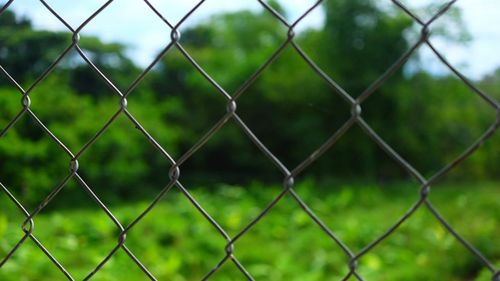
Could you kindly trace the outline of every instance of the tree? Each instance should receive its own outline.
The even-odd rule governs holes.
[[[74,153],[78,152],[98,131],[119,107],[119,100],[90,68],[80,61],[76,61],[79,55],[74,52],[69,54],[54,71],[38,84],[30,94],[31,109],[44,124]],[[122,115],[103,135],[80,160],[81,166],[80,172],[97,193],[107,198],[119,195],[124,200],[136,186],[147,186],[146,192],[164,184],[166,180],[152,175],[168,169],[168,162],[161,159],[141,133]],[[26,113],[0,140],[0,181],[11,189],[23,203],[38,204],[67,175],[70,158]],[[34,30],[29,21],[17,18],[12,12],[5,12],[0,18],[0,64],[22,85],[32,83],[72,41],[67,33]],[[149,129],[154,128],[154,135],[175,154],[177,142],[176,124],[164,126],[164,118],[173,112],[171,103],[159,103],[151,99],[150,87],[140,87],[134,95],[130,111]],[[120,81],[131,83],[133,72],[137,68],[125,54],[123,45],[104,43],[94,37],[82,37],[79,45],[95,64],[120,86]],[[0,79],[0,131],[22,110],[20,104],[21,94],[6,79]],[[84,193],[74,192],[67,200],[77,202]],[[68,185],[75,185],[73,180]]]
[[[245,92],[238,100],[238,113],[263,142],[288,166],[295,166],[318,147],[339,127],[347,120],[350,109],[310,68],[291,47],[287,47],[279,56]],[[327,20],[323,30],[311,30],[297,36],[296,41],[312,51],[311,56],[328,70],[333,70],[332,77],[341,80],[343,86],[358,94],[407,49],[408,45],[403,34],[412,25],[409,19],[383,13],[374,3],[365,1],[342,1],[325,5]],[[229,94],[233,94],[243,82],[255,72],[279,47],[286,40],[288,29],[267,11],[261,12],[251,12],[247,11],[218,15],[203,23],[183,32],[181,43],[194,58]],[[225,113],[226,102],[208,82],[179,53],[170,52],[159,67],[154,84],[158,93],[170,92],[166,99],[178,98],[184,106],[186,113],[178,121],[188,125],[185,130],[197,133],[185,135],[186,150]],[[216,169],[220,172],[230,173],[245,169],[265,174],[261,167],[269,167],[261,161],[251,161],[253,153],[245,144],[247,140],[243,132],[229,125],[197,155],[199,162],[195,169]],[[351,143],[356,143],[359,135],[349,137],[341,152],[342,165],[337,161],[324,161],[319,170],[335,171],[339,174],[348,175],[353,166],[359,166],[360,162],[351,157],[356,150],[360,158],[373,160],[362,162],[364,166],[359,169],[365,175],[372,172],[377,163],[376,152]],[[386,115],[391,112],[386,101],[381,101],[386,109],[374,116],[375,122],[391,117]],[[228,149],[239,152],[224,157]],[[283,11],[277,4],[273,3],[275,9]],[[214,155],[218,155],[215,166],[213,159]],[[401,80],[401,74],[395,80]]]

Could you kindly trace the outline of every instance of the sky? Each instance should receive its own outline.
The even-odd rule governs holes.
[[[99,15],[82,30],[82,35],[94,35],[106,42],[121,42],[132,47],[128,48],[128,53],[140,65],[145,66],[153,59],[157,52],[169,42],[170,31],[142,0],[115,0]],[[455,5],[461,10],[464,26],[471,36],[471,40],[467,43],[436,40],[435,44],[458,69],[472,79],[477,79],[493,71],[500,66],[500,56],[495,48],[500,48],[500,22],[498,14],[500,10],[500,0],[459,0]],[[256,0],[206,0],[182,26],[187,27],[195,25],[215,14],[246,9],[257,11],[261,9],[260,3]],[[46,0],[71,26],[75,28],[104,3],[104,0],[71,1],[67,0]],[[38,0],[16,0],[9,8],[31,19],[37,29],[67,30]],[[196,0],[149,0],[169,20],[176,22],[199,1]],[[290,20],[295,19],[312,5],[316,1],[310,0],[281,0]],[[324,18],[321,8],[317,8],[303,20],[298,27],[299,31],[309,28],[318,28],[322,26]],[[436,72],[447,72],[428,50],[422,48],[421,53],[425,67]],[[417,11],[427,3],[444,3],[444,0],[406,0],[405,3],[411,8]],[[424,18],[431,14],[420,11]],[[446,26],[451,29],[456,28],[453,24]],[[4,4],[7,0],[0,0],[0,4]]]

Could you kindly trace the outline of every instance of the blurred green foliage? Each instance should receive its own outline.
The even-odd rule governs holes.
[[[425,175],[430,175],[452,160],[484,132],[497,117],[492,109],[453,75],[428,73],[416,54],[406,67],[397,72],[363,104],[363,117],[391,146]],[[289,168],[293,168],[327,140],[350,116],[350,106],[311,69],[289,45],[249,88],[239,97],[237,113],[261,141]],[[360,94],[414,43],[416,29],[410,18],[398,10],[379,6],[373,1],[330,1],[325,6],[325,27],[299,32],[294,39],[327,74],[354,97]],[[189,62],[178,50],[172,48],[128,97],[129,111],[176,160],[189,149],[226,113],[226,100]],[[231,95],[271,56],[287,38],[287,29],[267,11],[241,11],[218,15],[183,30],[181,42],[190,55]],[[32,110],[71,151],[78,152],[119,109],[119,99],[73,49],[61,61],[54,71],[31,92]],[[122,113],[118,118],[80,158],[80,173],[97,194],[111,200],[136,200],[143,194],[155,192],[168,181],[169,164]],[[0,178],[25,204],[37,204],[67,175],[70,158],[36,125],[37,121],[26,115],[0,140]],[[250,143],[244,132],[231,120],[212,139],[181,167],[183,179],[193,183],[243,183],[256,179],[268,182],[281,175]],[[28,88],[72,41],[70,33],[35,30],[27,20],[6,11],[0,18],[0,63],[23,87]],[[400,180],[407,177],[377,145],[371,145],[367,135],[355,127],[332,150],[306,173],[311,176],[333,177],[347,180],[359,178],[382,181]],[[101,42],[98,38],[82,36],[79,46],[88,57],[123,93],[142,70],[124,54],[127,46]],[[494,137],[462,166],[463,170],[448,179],[489,180],[498,179],[499,137]],[[0,81],[0,128],[4,128],[22,108],[19,102],[21,96],[5,76]],[[497,99],[500,76],[497,72],[476,83]],[[461,41],[441,30],[435,36]],[[456,23],[458,13],[451,13]],[[74,197],[71,202],[85,201]]]
[[[235,254],[257,280],[340,280],[348,271],[348,257],[308,216],[288,194],[278,205],[235,244]],[[225,240],[220,235],[177,189],[173,189],[160,204],[128,233],[126,244],[159,280],[200,280],[224,255]],[[438,222],[423,206],[390,237],[359,260],[359,272],[366,280],[414,280],[485,281],[491,279],[491,273],[446,230]],[[310,179],[298,182],[296,189],[298,193],[345,244],[356,253],[390,227],[418,198],[418,187],[410,182],[391,185],[320,183]],[[96,205],[92,208],[43,213],[36,217],[34,234],[77,280],[83,279],[105,256],[116,245],[119,230],[103,212]],[[459,232],[497,265],[500,261],[500,249],[493,244],[500,229],[500,212],[497,199],[500,195],[497,184],[439,185],[431,192],[430,200]],[[265,185],[255,183],[244,186],[218,185],[212,193],[202,188],[192,189],[193,195],[223,228],[233,237],[255,217],[281,190],[280,185]],[[0,279],[5,281],[60,280],[65,278],[29,239],[0,271]],[[0,196],[0,256],[4,256],[23,234],[20,228],[22,217],[5,196]],[[124,252],[120,250],[95,276],[95,280],[142,280],[146,278]],[[111,210],[124,225],[130,223],[150,202],[142,201],[130,204],[112,206]],[[243,276],[230,261],[213,276],[213,280],[244,280]]]
[[[461,153],[497,118],[494,111],[451,73],[430,73],[416,54],[408,64],[391,78],[363,104],[363,117],[391,146],[425,175],[430,175]],[[300,180],[296,189],[333,231],[356,252],[381,234],[417,199],[418,190],[415,184],[387,184],[406,180],[408,176],[358,128],[353,128],[323,157],[304,173],[313,180]],[[297,165],[330,137],[350,116],[350,106],[310,68],[292,47],[288,46],[238,99],[237,113],[261,141],[290,169]],[[410,18],[397,11],[367,0],[327,1],[323,7],[326,17],[324,27],[299,32],[294,39],[320,68],[354,97],[358,96],[413,44],[419,33]],[[282,176],[252,143],[232,119],[181,167],[181,180],[232,237],[263,209],[279,193]],[[172,48],[128,97],[128,110],[175,160],[191,148],[226,112],[226,101],[216,88],[208,82],[178,50]],[[236,254],[258,280],[337,280],[346,274],[348,259],[288,196],[278,206],[235,245]],[[168,181],[169,164],[122,113],[111,126],[81,156],[79,174],[125,225],[135,218]],[[160,280],[198,280],[224,256],[225,241],[183,196],[174,191],[128,234],[127,244]],[[230,95],[237,93],[240,87],[286,40],[288,30],[267,11],[241,11],[216,15],[182,31],[181,44],[207,73]],[[489,280],[489,273],[423,208],[387,240],[361,259],[360,272],[367,280]],[[119,98],[72,49],[49,76],[30,92],[31,110],[75,154],[94,136],[119,109]],[[77,279],[83,278],[115,244],[118,231],[77,183],[72,179],[36,219],[35,234]],[[36,120],[25,114],[0,140],[0,179],[30,211],[67,175],[70,158],[37,124]],[[499,249],[491,246],[499,232],[498,183],[472,185],[450,184],[433,189],[431,199],[458,230],[493,261],[500,261]],[[29,21],[7,12],[0,16],[0,63],[26,90],[71,43],[71,33],[35,30]],[[88,57],[123,93],[143,70],[124,54],[127,47],[83,35],[78,45]],[[63,277],[29,240],[0,271],[0,280],[57,280]],[[500,138],[496,135],[446,180],[488,181],[499,179]],[[4,256],[21,236],[22,217],[4,195],[0,195],[0,257]],[[144,276],[120,250],[96,276],[97,280],[141,280]],[[4,128],[22,109],[19,93],[6,77],[0,77],[0,128]],[[497,100],[500,96],[500,71],[474,82]],[[241,274],[229,262],[215,275],[215,280],[240,280]],[[444,27],[430,34],[456,43],[466,37],[449,34]],[[459,22],[459,14],[451,12],[453,24]],[[371,184],[344,184],[363,181]],[[283,12],[275,0],[274,8]]]

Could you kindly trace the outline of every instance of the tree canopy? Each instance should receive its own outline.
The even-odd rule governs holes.
[[[420,69],[409,74],[402,69],[384,84],[363,106],[363,116],[383,138],[427,176],[455,157],[483,132],[495,117],[495,113],[454,75],[437,76]],[[262,74],[239,98],[237,112],[262,142],[290,168],[298,164],[331,136],[350,116],[350,106],[317,75],[292,47],[288,46]],[[378,7],[374,0],[329,1],[323,7],[326,17],[324,28],[302,31],[294,39],[321,68],[355,98],[411,46],[407,34],[413,27],[410,17]],[[226,113],[226,100],[189,62],[179,51],[172,49],[129,97],[129,110],[176,159],[185,152]],[[231,95],[272,55],[287,38],[287,28],[266,11],[241,11],[217,15],[183,31],[181,43],[193,58]],[[75,51],[71,51],[56,68],[31,94],[33,112],[73,151],[78,151],[105,123],[118,108],[119,99]],[[128,195],[139,187],[157,188],[167,182],[169,166],[124,115],[82,156],[81,173],[100,193]],[[0,139],[0,179],[5,180],[28,201],[38,202],[64,177],[70,159],[37,126],[27,115]],[[188,181],[224,179],[228,181],[275,180],[281,175],[256,148],[234,122],[230,122],[184,165],[183,174]],[[30,85],[71,43],[71,33],[35,30],[29,21],[7,12],[0,16],[0,65],[23,85]],[[396,180],[407,176],[358,128],[352,128],[332,150],[306,174],[345,179],[358,178],[386,180]],[[125,54],[126,46],[115,43],[104,43],[96,37],[83,37],[79,45],[92,62],[121,89],[126,88],[141,70]],[[464,165],[464,172],[456,178],[499,177],[492,164],[499,159],[498,136],[494,145],[486,146]],[[19,95],[6,78],[0,80],[0,129],[20,111]],[[498,97],[499,72],[480,81],[480,86]]]

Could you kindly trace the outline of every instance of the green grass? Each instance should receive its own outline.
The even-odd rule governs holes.
[[[307,215],[290,196],[286,196],[273,210],[235,244],[235,254],[257,280],[340,280],[348,271],[348,258],[340,249]],[[178,190],[172,190],[156,208],[134,227],[127,237],[126,244],[159,280],[200,280],[224,255],[225,240],[204,218]],[[391,236],[362,258],[359,263],[359,273],[367,280],[491,280],[491,273],[451,235],[442,227],[429,211],[422,207]],[[322,184],[321,188],[311,181],[302,181],[295,189],[336,235],[356,253],[390,227],[418,198],[418,187],[412,184],[362,185]],[[68,208],[43,212],[36,217],[34,234],[77,280],[83,279],[105,256],[116,244],[119,231],[97,206],[74,209]],[[498,266],[500,261],[500,249],[497,236],[500,231],[500,188],[498,183],[438,185],[431,192],[430,200],[456,229]],[[253,184],[245,187],[220,186],[210,191],[200,188],[193,189],[192,194],[196,199],[231,236],[235,235],[280,192],[280,187]],[[63,276],[31,241],[27,240],[0,270],[0,280],[26,281],[65,280]],[[0,257],[4,256],[22,236],[22,217],[3,194],[0,203]],[[119,250],[113,257],[95,276],[93,280],[148,280],[123,251]],[[144,202],[111,205],[110,209],[125,226],[149,204]],[[214,275],[212,280],[246,280],[229,261]],[[63,192],[81,192],[76,189]]]

